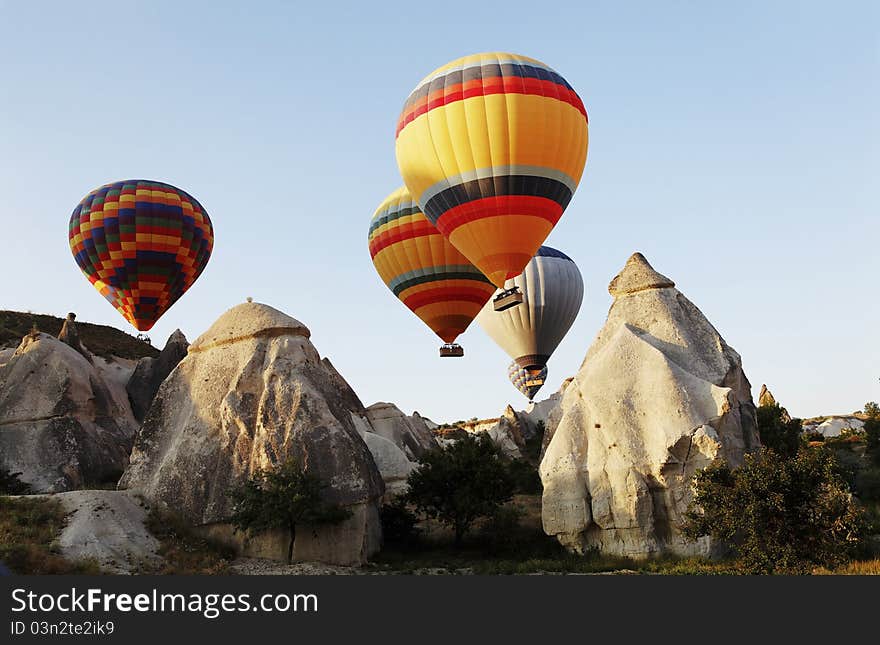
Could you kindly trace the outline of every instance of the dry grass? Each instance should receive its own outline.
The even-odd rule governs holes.
[[[93,560],[69,561],[60,555],[56,541],[66,523],[66,516],[59,501],[33,497],[12,497],[0,496],[0,560],[14,572],[22,575],[69,574],[101,574],[99,566]]]
[[[818,568],[812,572],[816,575],[880,575],[880,559],[872,559],[870,560],[861,560],[853,561],[836,569],[832,570],[824,568]]]
[[[154,507],[147,516],[146,527],[160,542],[159,554],[165,562],[158,570],[143,572],[167,575],[223,575],[229,573],[229,565],[235,556],[234,551],[214,541],[198,535],[191,526],[176,514],[166,511],[161,511]]]
[[[82,342],[92,353],[106,358],[112,355],[128,359],[137,359],[147,356],[158,356],[158,350],[150,345],[114,327],[77,321],[77,327]],[[0,346],[17,346],[23,336],[29,332],[35,323],[39,331],[55,336],[59,335],[64,319],[55,316],[11,311],[0,311]]]

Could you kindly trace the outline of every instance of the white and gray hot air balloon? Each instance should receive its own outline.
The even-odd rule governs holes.
[[[524,298],[524,303],[501,312],[496,312],[490,303],[481,310],[476,319],[481,327],[517,364],[537,377],[570,328],[578,314],[584,296],[584,286],[580,272],[574,262],[566,254],[543,245],[521,275],[506,281],[504,289],[518,287]]]

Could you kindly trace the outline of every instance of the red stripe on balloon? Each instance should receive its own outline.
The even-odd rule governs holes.
[[[418,224],[405,225],[401,225],[379,235],[369,241],[369,246],[371,257],[375,257],[380,251],[387,247],[400,241],[433,235],[439,235],[438,230],[429,222],[425,221]]]
[[[416,102],[411,109],[400,115],[395,134],[396,138],[404,127],[417,118],[433,109],[476,96],[485,96],[503,93],[544,96],[560,100],[574,107],[588,120],[586,111],[582,101],[576,93],[563,85],[547,80],[512,76],[510,77],[496,77],[473,80],[448,86],[434,92]]]
[[[440,302],[450,302],[454,301],[474,303],[482,307],[494,291],[487,289],[475,289],[463,287],[437,287],[415,293],[403,300],[404,304],[414,312],[421,307]]]
[[[466,203],[447,210],[441,215],[436,224],[437,229],[448,238],[454,230],[461,226],[483,218],[510,215],[528,215],[542,218],[554,225],[558,222],[563,212],[562,206],[554,200],[542,197],[523,195],[502,195],[473,200]]]

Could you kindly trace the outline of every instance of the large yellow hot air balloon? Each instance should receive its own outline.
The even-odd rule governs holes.
[[[396,129],[396,156],[405,183],[425,214],[447,239],[498,287],[523,271],[561,216],[579,182],[586,162],[588,142],[587,114],[581,99],[560,75],[538,60],[507,53],[485,53],[463,57],[435,70],[420,83],[406,101]]]
[[[453,342],[470,324],[494,292],[494,287],[485,276],[446,240],[428,220],[413,200],[405,187],[401,187],[388,196],[377,209],[371,221],[368,236],[370,253],[375,267],[382,280],[397,297],[445,342],[440,352],[440,356],[462,356],[464,350]]]

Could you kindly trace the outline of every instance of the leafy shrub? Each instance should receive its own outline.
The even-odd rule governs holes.
[[[29,494],[31,490],[30,486],[20,480],[21,472],[11,472],[4,468],[0,467],[0,495],[22,495]]]
[[[515,492],[521,494],[530,495],[541,494],[543,490],[541,479],[536,466],[528,461],[521,459],[513,459],[508,462],[510,474],[514,484]]]
[[[477,438],[469,435],[447,446],[429,451],[423,455],[419,461],[420,467],[409,475],[407,500],[421,513],[430,518],[435,518],[452,528],[455,534],[455,545],[461,545],[464,536],[477,518],[490,516],[502,505],[511,499],[515,485],[508,466],[497,447],[488,436],[482,435]]]
[[[500,550],[509,549],[517,544],[520,540],[519,532],[520,522],[523,512],[518,506],[507,505],[496,509],[481,528],[480,533],[486,544],[491,550]]]
[[[543,420],[539,420],[536,425],[536,433],[529,439],[525,443],[525,448],[523,451],[524,457],[528,460],[536,463],[539,461],[540,453],[546,429],[545,424]]]
[[[867,416],[863,429],[866,437],[866,453],[870,458],[874,465],[880,466],[880,406],[874,402],[870,402],[865,405],[864,411]]]
[[[792,457],[783,457],[767,449],[758,454],[746,456],[744,464],[735,470],[722,463],[714,464],[696,475],[694,503],[686,515],[685,533],[692,538],[707,535],[731,547],[745,569],[751,573],[805,572],[818,565],[832,569],[847,561],[861,543],[865,529],[864,518],[853,502],[847,486],[838,472],[835,459],[828,449],[803,448]]]
[[[335,504],[325,503],[322,492],[326,486],[320,479],[303,471],[295,460],[289,460],[274,469],[256,472],[251,479],[229,491],[233,502],[233,511],[230,520],[237,530],[257,532],[277,528],[289,531],[288,563],[292,560],[297,525],[304,524],[314,525],[339,523],[351,516],[351,512]]]
[[[862,501],[880,501],[880,468],[874,467],[859,471],[855,476],[854,489]]]
[[[763,405],[757,408],[757,421],[760,438],[763,446],[771,449],[779,455],[785,457],[793,457],[797,452],[801,442],[802,423],[800,419],[786,419],[786,413],[779,404],[775,403],[771,405]]]
[[[383,532],[383,537],[386,544],[407,547],[415,546],[418,542],[421,532],[417,527],[418,518],[408,507],[404,498],[398,498],[390,503],[383,505],[380,510],[380,516]]]

